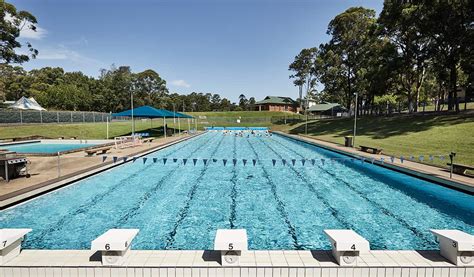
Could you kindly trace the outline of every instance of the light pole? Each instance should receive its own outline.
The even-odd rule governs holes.
[[[357,115],[358,99],[358,94],[356,91],[355,96],[355,106],[354,121],[354,125],[353,136],[352,145],[354,149],[355,147],[356,130],[357,126]]]
[[[134,103],[133,98],[133,91],[131,91],[131,110],[132,126],[132,136],[134,136],[135,129],[134,116],[134,106],[133,101]]]
[[[175,103],[171,104],[173,105],[173,125],[174,123],[173,130],[173,136],[175,132],[176,118],[176,114]]]

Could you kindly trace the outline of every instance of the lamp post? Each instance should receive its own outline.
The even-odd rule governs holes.
[[[356,91],[355,96],[355,106],[354,121],[354,125],[353,136],[352,145],[354,149],[355,147],[356,132],[357,122],[357,115],[358,99],[358,94]]]
[[[134,136],[135,131],[134,114],[133,93],[133,91],[131,91],[131,110],[132,126],[132,136]]]
[[[175,133],[176,117],[176,114],[175,103],[172,104],[173,108],[173,125],[174,123],[173,130],[173,136]]]

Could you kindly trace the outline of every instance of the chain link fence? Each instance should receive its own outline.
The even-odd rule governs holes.
[[[108,117],[110,121],[111,115],[108,113],[95,112],[73,111],[53,111],[9,110],[0,110],[0,124],[29,124],[40,123],[38,124],[47,123],[85,123],[106,122]]]

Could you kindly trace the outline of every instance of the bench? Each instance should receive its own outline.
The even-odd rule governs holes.
[[[146,138],[141,141],[144,143],[149,143],[153,142],[154,138]]]
[[[372,151],[373,154],[381,154],[383,150],[382,148],[377,148],[373,147],[365,146],[360,145],[360,150],[364,152],[369,152],[369,150]]]
[[[102,264],[110,266],[120,266],[130,251],[131,243],[140,230],[137,229],[111,229],[106,232],[94,240],[91,244],[91,250],[96,251],[100,251],[102,255]]]
[[[453,172],[462,175],[468,175],[466,171],[469,170],[474,170],[474,166],[472,166],[460,164],[452,163]],[[447,163],[448,166],[451,166],[451,163]]]
[[[6,263],[15,257],[18,256],[21,250],[21,244],[26,234],[32,231],[32,229],[0,229],[0,266]]]
[[[112,147],[108,146],[110,147],[104,147],[89,149],[85,150],[85,152],[86,152],[88,156],[92,156],[97,153],[100,152],[100,154],[106,154]]]
[[[248,244],[247,233],[245,229],[218,229],[216,233],[214,244],[214,251],[221,251],[221,266],[234,266],[239,265],[239,260],[242,251],[248,251]]]
[[[436,236],[439,243],[441,256],[446,258],[453,263],[458,266],[474,266],[474,236],[464,232],[457,230],[436,230],[432,229],[431,232]]]
[[[324,230],[325,234],[328,236],[331,241],[332,249],[332,253],[334,257],[339,264],[343,266],[352,266],[357,265],[358,257],[360,253],[368,252],[370,250],[370,246],[368,241],[354,231],[352,230]]]

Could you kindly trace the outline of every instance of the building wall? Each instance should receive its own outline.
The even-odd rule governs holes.
[[[259,111],[284,111],[295,112],[297,111],[295,106],[291,105],[287,105],[269,104],[265,104],[263,105],[257,105],[256,109]]]

